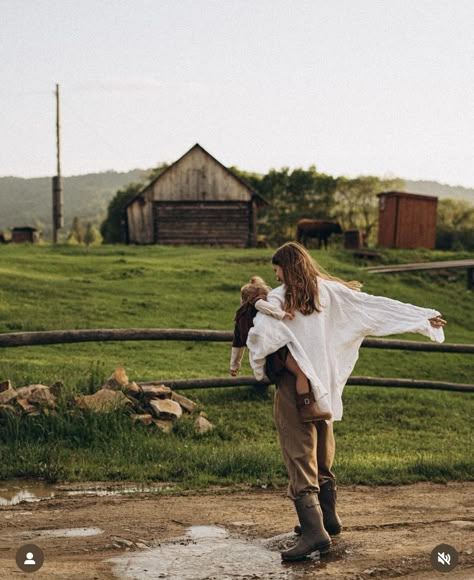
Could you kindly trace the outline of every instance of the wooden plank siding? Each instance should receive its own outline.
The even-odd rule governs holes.
[[[126,205],[128,242],[140,244],[186,244],[219,245],[237,247],[255,247],[257,240],[257,207],[267,204],[265,200],[238,176],[224,166],[197,144],[158,176]]]
[[[127,216],[128,238],[129,243],[144,244],[154,244],[154,237],[152,213],[152,203],[144,197],[137,200],[132,204],[127,207]]]
[[[396,247],[408,249],[417,248],[423,248],[434,249],[435,245],[436,237],[437,205],[430,199],[425,200],[402,197],[399,201],[398,222],[396,243]]]
[[[163,173],[162,177],[156,180],[152,186],[153,196],[153,201],[250,201],[250,191],[224,167],[213,159],[209,154],[200,147],[194,147],[191,151]]]
[[[248,226],[251,212],[251,205],[247,202],[171,202],[154,202],[154,217],[155,243],[162,244],[192,245],[196,244],[207,245],[221,245],[235,247],[247,247],[250,243]]]
[[[380,196],[379,201],[379,215],[378,238],[378,245],[384,247],[394,247],[396,242],[396,230],[397,198],[386,196]]]
[[[437,204],[437,197],[427,196],[402,192],[385,192],[379,194],[379,216],[378,245],[384,247],[390,247],[407,249],[420,248],[434,249],[436,240]]]

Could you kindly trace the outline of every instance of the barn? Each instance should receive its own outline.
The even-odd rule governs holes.
[[[197,143],[186,153],[164,171],[133,198],[124,208],[127,242],[135,244],[218,245],[234,247],[255,247],[257,242],[257,209],[267,204],[264,199],[238,176],[222,164]]]
[[[25,226],[23,227],[14,227],[12,230],[11,242],[16,243],[37,243],[40,241],[40,237],[41,233],[37,228],[29,226]]]
[[[379,246],[405,249],[422,248],[434,249],[436,240],[437,204],[438,197],[393,191],[378,193],[379,200],[379,213],[378,242]]]

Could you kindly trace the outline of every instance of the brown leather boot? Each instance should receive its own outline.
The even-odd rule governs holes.
[[[336,491],[337,489],[335,480],[329,480],[320,486],[319,501],[323,515],[324,527],[330,536],[335,536],[340,534],[342,530],[342,523],[336,511],[336,498],[337,496]],[[296,524],[294,531],[297,535],[301,535],[301,526]]]
[[[321,412],[316,405],[314,394],[311,390],[310,392],[303,394],[296,394],[296,402],[300,417],[303,423],[311,422],[321,420],[331,419],[333,415],[329,412]]]
[[[312,553],[318,551],[321,553],[328,552],[332,541],[324,528],[322,513],[318,499],[317,494],[307,494],[295,500],[295,506],[301,526],[302,532],[295,546],[288,550],[281,553],[282,559],[286,561],[292,561],[304,559]]]

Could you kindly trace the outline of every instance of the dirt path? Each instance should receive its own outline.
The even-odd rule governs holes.
[[[251,544],[259,538],[270,538],[290,531],[295,523],[293,508],[283,491],[212,491],[207,493],[163,496],[144,493],[132,496],[78,497],[59,496],[36,503],[25,503],[0,508],[0,578],[34,578],[38,580],[102,580],[118,578],[109,559],[125,553],[131,558],[146,553],[146,546],[156,547],[183,535],[189,526],[200,525],[224,526],[232,537],[243,539]],[[333,554],[319,561],[282,567],[277,551],[271,554],[281,568],[277,575],[271,573],[250,575],[237,572],[231,578],[318,578],[359,579],[400,577],[432,580],[437,577],[474,579],[474,558],[473,554],[474,520],[473,507],[474,483],[451,483],[447,485],[422,483],[397,487],[348,486],[339,488],[339,510],[344,526],[343,534],[335,541]],[[42,569],[32,574],[23,573],[16,567],[15,554],[20,545],[35,543],[46,553]],[[434,571],[430,564],[430,552],[440,543],[451,544],[459,553],[459,565],[447,575]],[[46,537],[37,530],[98,527],[104,532],[84,537]],[[216,576],[207,576],[202,568],[196,567],[196,578],[225,578]],[[149,570],[146,578],[172,578],[168,575],[153,576]],[[146,577],[139,574],[127,578]],[[126,541],[134,543],[127,548]]]

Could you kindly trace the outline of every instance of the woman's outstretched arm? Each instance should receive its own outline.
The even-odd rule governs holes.
[[[446,323],[439,311],[433,309],[421,307],[382,296],[376,296],[361,292],[354,291],[336,282],[330,282],[333,288],[339,306],[347,315],[349,325],[351,321],[361,335],[384,336],[411,332],[422,334],[437,342],[444,342],[444,337],[443,327]]]

